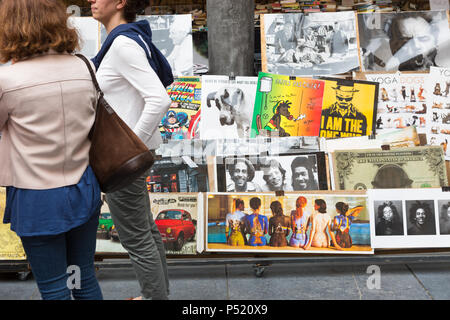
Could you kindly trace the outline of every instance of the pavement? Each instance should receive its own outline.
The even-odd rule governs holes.
[[[290,263],[275,263],[258,268],[252,263],[247,264],[179,265],[169,265],[171,300],[327,300],[443,300],[450,299],[448,284],[450,280],[450,262],[416,263],[392,263],[375,266],[362,263],[345,265]],[[105,300],[122,300],[140,295],[139,287],[128,259],[121,259],[114,268],[114,260],[107,266],[98,267],[97,275]],[[0,300],[40,300],[40,295],[31,273],[23,281],[17,272],[0,273]]]

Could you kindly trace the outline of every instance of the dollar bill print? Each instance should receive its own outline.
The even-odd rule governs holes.
[[[416,188],[441,187],[447,185],[447,177],[443,151],[440,146],[424,146],[426,147],[404,148],[389,150],[370,149],[364,150],[347,150],[337,151],[332,154],[334,185],[335,189],[340,190],[357,190],[376,189],[399,188]]]

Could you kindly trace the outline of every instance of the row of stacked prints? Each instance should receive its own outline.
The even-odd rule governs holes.
[[[380,248],[450,247],[450,195],[441,188],[449,186],[446,160],[450,160],[450,150],[447,146],[450,130],[450,59],[445,54],[450,46],[449,16],[447,11],[430,12],[366,13],[345,12],[300,14],[267,14],[261,16],[262,71],[257,76],[195,75],[199,66],[193,62],[199,53],[192,47],[191,15],[167,16],[141,16],[150,22],[155,43],[166,56],[176,76],[174,83],[166,89],[173,102],[160,124],[160,133],[164,142],[156,152],[158,156],[146,179],[151,205],[151,214],[161,233],[169,255],[195,255],[203,252],[340,253],[370,254]],[[97,232],[97,253],[127,253],[121,245],[107,203],[104,202]],[[82,37],[82,52],[89,57],[95,56],[107,33],[93,18],[70,18]],[[0,231],[0,260],[19,260],[25,258],[19,239],[5,225]],[[5,207],[5,191],[0,188],[0,215]]]

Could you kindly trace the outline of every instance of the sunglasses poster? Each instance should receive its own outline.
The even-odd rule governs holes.
[[[300,136],[318,136],[320,127],[320,118],[325,81],[321,80],[286,76],[260,72],[259,74],[252,125],[251,137],[262,136],[275,136],[279,137]]]
[[[370,239],[370,230],[369,211],[367,207],[367,195],[360,193],[332,193],[324,191],[308,192],[286,193],[282,196],[278,196],[273,193],[208,193],[206,204],[206,240],[205,251],[214,252],[249,252],[288,253],[373,254]]]
[[[378,100],[378,91],[379,83],[366,81],[337,79],[329,78],[320,78],[326,81],[323,94],[322,110],[319,137],[330,138],[365,136],[375,134],[375,128]]]
[[[162,119],[160,125],[160,131],[163,141],[189,139],[198,138],[199,134],[199,123],[201,100],[201,78],[192,76],[194,77],[189,77],[175,78],[174,82],[166,89],[168,94],[172,101],[169,109]]]

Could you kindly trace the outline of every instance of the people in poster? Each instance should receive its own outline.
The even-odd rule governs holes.
[[[439,224],[440,234],[450,234],[450,202],[443,202],[445,203],[441,205],[439,216]]]
[[[268,218],[264,215],[260,215],[261,203],[261,199],[257,197],[250,198],[250,207],[253,213],[247,216],[245,221],[246,225],[246,230],[250,235],[248,243],[251,246],[263,246],[267,245],[267,241],[265,236],[268,232]]]
[[[331,231],[335,232],[335,236],[336,242],[341,248],[351,248],[353,244],[352,239],[349,232],[352,221],[356,218],[363,207],[361,206],[356,207],[350,209],[348,204],[343,202],[337,202],[335,205],[336,212],[337,214],[334,218],[331,227]]]
[[[299,248],[304,248],[308,242],[307,230],[308,226],[308,221],[309,214],[305,211],[305,207],[307,203],[307,199],[303,196],[299,196],[296,201],[296,209],[291,212],[291,217],[292,235],[290,239],[289,246]]]
[[[375,228],[375,232],[377,236],[388,236],[403,235],[403,224],[402,217],[399,213],[396,205],[391,201],[387,201],[379,205],[376,210],[377,214],[377,222]],[[402,210],[401,206],[399,209]]]
[[[228,171],[232,181],[226,188],[227,192],[250,192],[261,191],[260,187],[252,181],[255,175],[255,170],[253,164],[248,160],[244,158],[238,158],[232,160],[232,162],[227,164],[227,171]]]
[[[432,235],[436,234],[434,215],[434,208],[433,204],[428,201],[416,201],[411,204],[408,213],[409,213],[408,220],[408,226],[407,235]]]
[[[273,201],[270,206],[273,216],[269,220],[269,231],[268,231],[270,238],[269,245],[273,247],[280,247],[287,246],[288,244],[287,238],[290,232],[291,226],[291,222],[288,216],[284,215],[282,206],[279,201]]]
[[[318,190],[319,188],[313,170],[316,167],[314,163],[310,161],[309,156],[298,156],[293,160],[291,164],[292,180],[292,190],[296,191],[305,190]]]
[[[286,184],[286,171],[277,160],[273,159],[264,164],[263,169],[264,174],[262,179],[266,182],[261,186],[262,191],[286,191],[290,190],[290,186]]]
[[[227,243],[232,246],[242,246],[246,244],[246,239],[244,234],[245,220],[247,215],[244,212],[245,207],[243,199],[234,199],[234,205],[235,209],[233,212],[226,214],[226,233]]]

